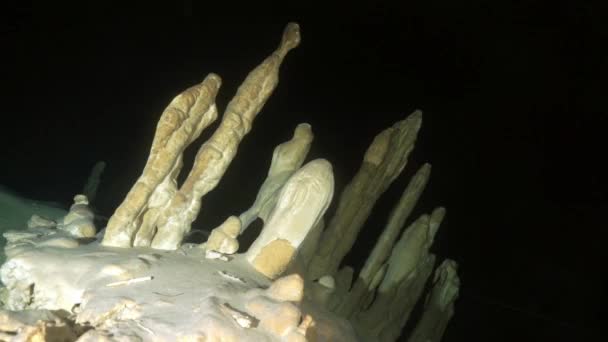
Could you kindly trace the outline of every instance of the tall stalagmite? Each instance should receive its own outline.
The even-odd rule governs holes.
[[[328,274],[335,274],[343,258],[351,248],[377,200],[401,172],[406,165],[408,156],[413,149],[415,140],[421,124],[421,111],[416,111],[404,120],[399,122],[377,135],[365,154],[363,162],[358,172],[346,187],[341,194],[336,212],[330,221],[321,238],[318,250],[309,267],[309,277],[316,279]]]

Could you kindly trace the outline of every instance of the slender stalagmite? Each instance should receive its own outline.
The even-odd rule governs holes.
[[[253,121],[278,84],[279,68],[287,53],[299,45],[300,39],[299,25],[290,22],[285,29],[279,47],[257,67],[249,74],[227,106],[221,123],[210,139],[203,144],[199,150],[195,159],[194,165],[184,183],[161,212],[157,222],[157,232],[152,242],[152,248],[171,250],[178,248],[184,237],[190,230],[191,224],[198,215],[201,204],[201,198],[216,186],[235,156],[239,143],[250,130]]]

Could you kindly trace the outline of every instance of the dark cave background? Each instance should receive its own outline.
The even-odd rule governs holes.
[[[285,23],[299,21],[302,31],[302,44],[289,54],[280,72],[280,84],[257,119],[222,181],[204,200],[197,229],[212,229],[230,215],[244,211],[252,202],[266,174],[274,146],[289,139],[298,122],[311,123],[315,137],[309,159],[323,157],[334,165],[337,191],[334,198],[357,171],[364,152],[376,134],[418,108],[425,113],[416,148],[405,171],[382,196],[346,263],[361,266],[410,176],[424,161],[433,164],[432,179],[412,218],[441,204],[449,210],[432,250],[442,259],[448,257],[459,262],[462,286],[455,315],[446,332],[444,341],[579,340],[598,337],[606,320],[605,215],[608,208],[604,142],[606,123],[605,89],[608,57],[602,48],[608,37],[606,2],[530,1],[523,2],[473,1],[462,3],[445,1],[312,4],[306,5],[256,4],[246,8],[235,2],[221,9],[193,1],[131,5],[96,2],[74,6],[51,4],[2,5],[0,38],[2,85],[0,183],[31,199],[61,202],[66,208],[81,189],[93,164],[100,159],[107,162],[96,205],[101,214],[110,215],[143,169],[157,120],[168,102],[182,90],[202,80],[211,71],[224,79],[217,102],[221,112],[247,73],[277,46]],[[212,133],[219,120],[185,154],[191,160],[201,142]]]

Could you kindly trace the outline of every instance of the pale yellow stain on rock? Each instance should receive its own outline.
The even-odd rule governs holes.
[[[296,248],[290,244],[286,239],[276,239],[262,248],[260,253],[255,258],[252,263],[257,271],[272,279],[284,272],[288,264],[284,260],[291,260],[294,256],[296,252]]]

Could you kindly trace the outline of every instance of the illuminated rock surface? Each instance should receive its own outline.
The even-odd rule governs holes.
[[[286,27],[279,47],[249,74],[229,104],[215,133],[199,149],[192,168],[182,185],[177,183],[184,151],[218,116],[215,100],[222,80],[214,74],[175,97],[160,117],[144,171],[108,222],[103,234],[96,234],[86,196],[78,195],[69,212],[49,216],[33,211],[18,224],[7,222],[5,254],[8,260],[0,267],[2,309],[0,313],[0,340],[31,341],[395,341],[401,333],[434,270],[436,258],[429,250],[446,212],[442,206],[414,220],[407,220],[430,176],[430,165],[425,164],[414,176],[390,216],[385,229],[360,272],[342,264],[379,197],[404,170],[422,123],[422,113],[418,110],[379,134],[368,149],[358,172],[339,196],[336,212],[329,218],[323,217],[334,195],[334,178],[332,164],[323,158],[305,162],[313,137],[310,125],[303,123],[297,126],[292,139],[276,147],[267,177],[251,207],[239,216],[230,216],[209,235],[208,241],[200,245],[183,242],[200,210],[202,197],[215,187],[235,157],[239,143],[252,128],[253,121],[278,84],[279,67],[289,51],[300,43],[299,25],[290,22]],[[438,341],[453,314],[459,286],[456,263],[446,259],[435,272],[434,287],[427,297],[424,313],[410,338],[414,341]],[[245,253],[239,254],[239,236],[256,217],[264,221],[262,232]],[[88,192],[95,193],[98,176]]]

